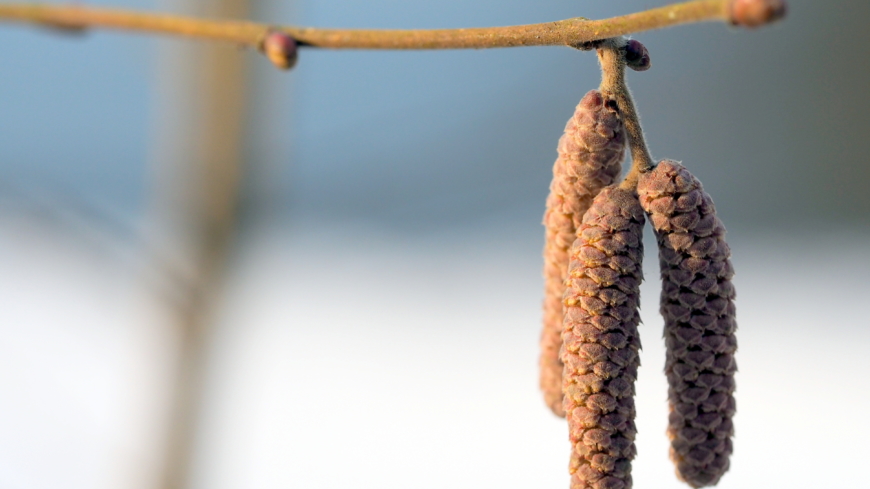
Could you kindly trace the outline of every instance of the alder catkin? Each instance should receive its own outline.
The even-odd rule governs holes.
[[[632,487],[631,461],[636,454],[634,388],[639,362],[640,341],[637,329],[639,322],[639,286],[642,279],[642,238],[644,214],[633,191],[608,186],[601,192],[586,213],[571,250],[571,258],[564,300],[565,310],[561,358],[564,363],[564,408],[567,415],[572,452],[570,467],[572,489],[628,489]]]
[[[607,101],[598,90],[591,90],[583,97],[566,126],[558,145],[558,156],[553,167],[553,176],[543,221],[545,228],[544,267],[545,292],[540,364],[540,384],[546,403],[557,416],[564,416],[562,405],[562,363],[559,357],[563,316],[562,299],[568,263],[568,253],[583,216],[597,193],[606,186],[612,184],[620,172],[625,150],[625,132],[615,104]]]
[[[734,359],[736,349],[735,290],[732,284],[733,268],[729,259],[730,250],[724,239],[725,229],[716,215],[712,200],[695,177],[677,162],[664,160],[648,173],[641,175],[637,189],[642,207],[648,214],[658,241],[662,282],[661,311],[665,321],[666,361],[670,409],[668,435],[671,440],[670,454],[679,478],[695,488],[716,484],[729,467],[729,457],[732,451],[733,417],[736,407],[734,396],[736,365]]]

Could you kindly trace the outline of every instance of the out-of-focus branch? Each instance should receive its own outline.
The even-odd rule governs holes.
[[[159,91],[158,131],[153,158],[157,176],[154,206],[165,225],[170,225],[191,268],[189,280],[175,308],[178,337],[178,353],[170,400],[166,444],[160,447],[162,462],[159,489],[183,489],[192,486],[197,451],[203,448],[200,440],[207,385],[210,374],[210,352],[214,336],[214,324],[218,315],[226,281],[227,268],[238,233],[238,209],[244,169],[243,162],[247,89],[245,60],[231,46],[212,44],[187,46],[163,52],[160,85],[166,88]],[[250,10],[249,0],[215,0],[206,5],[188,1],[186,6],[217,15],[246,16]]]
[[[16,4],[0,4],[0,20],[26,22],[68,29],[106,28],[167,34],[228,41],[260,49],[268,33],[277,29],[294,38],[300,45],[336,49],[455,49],[558,45],[577,46],[587,42],[683,24],[710,21],[719,21],[750,26],[762,25],[782,17],[785,12],[784,0],[694,0],[602,20],[591,20],[580,17],[545,23],[501,27],[421,30],[388,30],[342,29],[286,26],[280,27],[242,21],[226,21],[108,9],[91,8],[78,5],[63,6]]]

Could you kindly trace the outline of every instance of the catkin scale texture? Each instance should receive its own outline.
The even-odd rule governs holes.
[[[562,299],[567,275],[569,251],[582,220],[593,199],[601,189],[613,183],[620,173],[625,151],[625,132],[619,114],[597,90],[592,90],[583,97],[566,126],[557,148],[558,155],[553,168],[553,176],[543,221],[545,229],[544,265],[545,295],[543,307],[543,329],[541,337],[540,384],[546,403],[557,416],[565,416],[562,405],[562,377],[563,365],[559,357],[563,312]]]
[[[654,169],[640,177],[637,189],[641,205],[648,214],[657,236],[662,281],[661,312],[665,321],[664,333],[667,350],[665,371],[668,379],[670,409],[668,435],[671,440],[670,454],[679,478],[695,488],[716,484],[729,467],[729,458],[732,451],[733,417],[736,407],[734,397],[736,365],[733,358],[736,348],[735,291],[731,280],[734,272],[730,260],[730,250],[724,239],[725,229],[716,215],[712,200],[699,181],[680,164],[664,159]]]
[[[637,377],[640,343],[637,329],[640,319],[638,308],[640,304],[639,287],[642,280],[642,237],[644,214],[633,191],[609,186],[599,193],[585,215],[572,248],[564,301],[565,309],[561,358],[564,364],[563,383],[564,396],[563,405],[567,416],[572,452],[569,468],[572,489],[628,489],[632,487],[631,462],[636,453],[634,442],[636,436],[634,394],[634,384]]]

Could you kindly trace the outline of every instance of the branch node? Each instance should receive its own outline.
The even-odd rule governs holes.
[[[598,49],[603,41],[604,40],[593,40],[591,41],[587,41],[571,44],[570,47],[582,51],[589,51]]]

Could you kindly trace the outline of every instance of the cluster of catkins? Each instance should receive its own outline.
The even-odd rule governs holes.
[[[636,454],[634,386],[639,365],[639,286],[642,280],[642,233],[645,220],[650,220],[657,238],[663,286],[660,311],[664,315],[670,412],[668,434],[678,477],[694,488],[716,484],[728,468],[735,408],[734,393],[735,311],[730,252],[712,202],[698,180],[676,161],[664,160],[640,176],[635,189],[616,186],[626,146],[626,136],[617,102],[606,94],[593,89],[583,97],[560,140],[544,222],[546,229],[544,326],[541,343],[541,385],[546,403],[555,414],[567,418],[572,449],[570,468],[572,489],[627,489],[632,486],[631,461]]]

